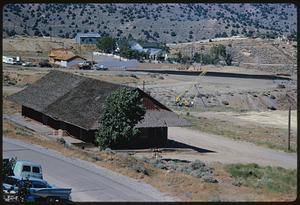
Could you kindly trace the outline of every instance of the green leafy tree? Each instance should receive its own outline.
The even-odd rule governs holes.
[[[149,54],[144,52],[140,52],[135,50],[133,50],[126,46],[122,46],[120,49],[120,56],[123,57],[130,59],[138,59],[136,60],[148,59]]]
[[[146,111],[143,105],[141,96],[138,91],[128,88],[119,88],[111,93],[106,99],[103,108],[103,114],[101,115],[100,122],[101,126],[96,134],[96,141],[100,148],[100,149],[111,148],[116,148],[124,146],[127,143],[134,137],[135,137],[139,134],[139,130],[134,127],[143,117]]]
[[[226,51],[226,47],[223,45],[215,45],[217,46],[213,46],[208,53],[198,53],[196,52],[193,59],[195,62],[200,63],[205,65],[210,64],[217,64],[222,59],[225,61],[226,65],[231,65],[232,63],[232,55]]]
[[[108,53],[113,53],[116,48],[116,40],[113,38],[109,36],[105,36],[105,37],[100,38],[97,43],[96,45],[98,49],[99,49],[103,52]]]

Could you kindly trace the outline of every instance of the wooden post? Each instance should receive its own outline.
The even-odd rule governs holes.
[[[291,120],[291,106],[289,106],[288,117],[288,150],[290,150],[290,134]]]

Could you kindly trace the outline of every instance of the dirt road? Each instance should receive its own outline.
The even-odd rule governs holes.
[[[224,163],[256,163],[261,165],[280,166],[286,168],[297,168],[297,154],[293,153],[287,153],[257,146],[251,143],[239,141],[236,141],[220,136],[204,133],[186,128],[169,128],[169,139],[203,149],[208,150],[213,152],[208,152],[204,151],[196,154],[195,153],[187,154],[164,154],[164,157],[170,158],[174,158],[192,160],[199,159],[206,162],[216,162],[216,161]]]

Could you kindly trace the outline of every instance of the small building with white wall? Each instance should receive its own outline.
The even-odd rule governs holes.
[[[62,67],[69,67],[83,63],[87,60],[86,59],[80,56],[74,54],[73,52],[63,48],[59,48],[57,49],[52,49],[49,55],[49,63],[53,65],[56,65]]]
[[[77,35],[75,37],[75,42],[78,44],[96,44],[99,38],[101,37],[100,34],[99,34],[95,32],[90,32],[86,33],[77,33]]]

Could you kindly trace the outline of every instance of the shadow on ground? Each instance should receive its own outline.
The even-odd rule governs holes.
[[[215,151],[210,150],[194,146],[182,143],[183,142],[179,142],[174,140],[168,140],[167,145],[163,147],[166,148],[171,148],[169,149],[176,148],[180,148],[191,149],[196,151],[200,153],[215,153]]]

